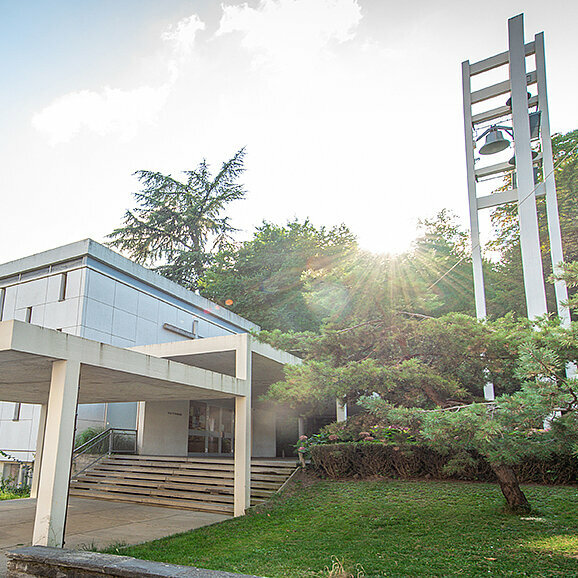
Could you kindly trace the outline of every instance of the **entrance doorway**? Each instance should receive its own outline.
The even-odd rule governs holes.
[[[190,401],[189,414],[188,453],[193,455],[204,454],[221,455],[219,454],[232,455],[234,446],[234,408],[230,402],[206,402]]]

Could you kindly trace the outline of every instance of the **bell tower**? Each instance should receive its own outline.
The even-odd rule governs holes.
[[[548,313],[540,247],[536,198],[545,197],[551,258],[554,273],[560,273],[563,259],[549,120],[545,66],[544,33],[537,34],[532,41],[525,43],[523,13],[508,20],[508,50],[474,63],[462,62],[462,75],[467,175],[476,312],[479,319],[486,318],[486,308],[479,226],[479,211],[509,203],[516,203],[519,221],[523,274],[528,317],[534,319]],[[509,175],[512,185],[510,189],[478,197],[478,188],[486,179]],[[565,326],[570,323],[570,313],[564,302],[568,299],[565,281],[556,281],[555,288],[558,314]],[[498,161],[484,162],[490,155]],[[515,154],[507,160],[511,154],[511,145]],[[484,139],[484,143],[478,148],[478,144]]]

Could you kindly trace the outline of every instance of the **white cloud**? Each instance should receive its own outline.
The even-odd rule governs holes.
[[[162,39],[173,44],[176,52],[184,56],[189,55],[193,49],[197,32],[205,30],[205,24],[195,13],[190,16],[182,19],[174,26],[170,26],[161,36]]]
[[[90,90],[81,90],[68,93],[58,98],[32,117],[32,126],[48,135],[49,142],[53,145],[69,141],[83,130],[88,130],[101,136],[115,134],[124,140],[133,138],[141,125],[154,123],[167,101],[184,63],[192,53],[197,32],[204,29],[205,25],[195,13],[170,27],[161,34],[161,39],[169,44],[169,54],[164,57],[168,78],[167,82],[155,87],[151,86],[141,86],[128,90],[106,87],[98,91]]]
[[[205,24],[195,13],[190,16],[182,19],[175,25],[168,28],[161,36],[162,40],[168,42],[171,47],[172,55],[167,62],[167,66],[170,74],[171,82],[175,82],[180,75],[181,67],[189,58],[193,52],[197,33],[205,29]]]
[[[356,0],[262,0],[257,8],[250,7],[246,4],[239,6],[223,6],[223,14],[217,34],[221,35],[234,32],[243,33],[242,46],[259,55],[257,62],[269,62],[274,61],[284,64],[307,61],[318,54],[332,41],[341,43],[354,38],[356,28],[362,17],[361,9]]]
[[[136,133],[142,123],[152,123],[165,104],[170,92],[169,84],[156,88],[144,86],[131,90],[123,90],[106,87],[100,91],[83,90],[69,93],[57,99],[41,111],[33,116],[32,125],[38,130],[47,134],[52,145],[67,142],[84,128],[101,136],[115,133],[124,139],[131,139]]]

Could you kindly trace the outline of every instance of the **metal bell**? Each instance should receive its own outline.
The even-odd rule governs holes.
[[[494,127],[491,127],[486,137],[486,141],[484,145],[480,148],[479,153],[482,155],[488,155],[495,154],[504,150],[510,146],[510,141],[504,137],[502,131],[501,131]]]

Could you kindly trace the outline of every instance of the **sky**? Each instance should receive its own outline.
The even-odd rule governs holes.
[[[139,186],[135,170],[157,170],[178,178],[181,171],[196,167],[204,157],[215,171],[239,149],[246,146],[245,199],[232,204],[227,212],[241,239],[247,239],[264,220],[282,225],[293,218],[310,219],[317,226],[347,225],[358,237],[361,246],[377,253],[397,253],[411,246],[419,218],[430,218],[445,207],[455,213],[464,227],[468,227],[460,62],[480,60],[507,49],[507,19],[524,11],[526,41],[542,30],[545,34],[550,114],[553,133],[577,129],[576,104],[578,83],[574,44],[578,3],[561,0],[539,1],[391,0],[162,0],[60,0],[19,2],[0,0],[0,69],[3,75],[0,96],[0,263],[89,237],[101,242],[121,221]],[[483,220],[484,234],[489,236],[489,222]]]

